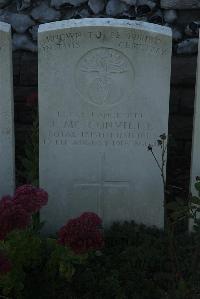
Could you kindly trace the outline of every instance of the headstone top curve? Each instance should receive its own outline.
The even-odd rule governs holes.
[[[0,30],[6,32],[10,32],[11,30],[11,25],[7,23],[3,22],[0,22]]]
[[[43,24],[40,25],[38,31],[40,33],[48,31],[58,30],[65,29],[81,27],[86,27],[99,26],[106,27],[110,26],[118,28],[122,27],[148,31],[152,33],[162,34],[170,37],[172,36],[172,32],[170,28],[168,27],[150,23],[139,21],[121,19],[105,18],[85,18],[83,19],[74,19],[59,21]]]
[[[38,71],[39,77],[39,148],[39,169],[40,187],[46,190],[49,195],[48,207],[44,207],[40,217],[47,222],[44,229],[48,233],[54,233],[69,219],[80,216],[84,212],[88,211],[97,213],[102,219],[105,227],[109,226],[114,222],[134,221],[163,228],[164,223],[163,190],[159,170],[154,160],[147,150],[150,143],[154,148],[156,157],[161,152],[157,144],[158,136],[168,132],[168,121],[170,86],[171,56],[172,33],[169,28],[142,22],[108,18],[87,18],[45,24],[40,26],[38,43],[39,63]],[[151,173],[145,172],[146,168],[150,169]],[[143,212],[148,209],[148,214]]]

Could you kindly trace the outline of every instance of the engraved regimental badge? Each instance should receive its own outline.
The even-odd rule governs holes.
[[[76,86],[80,94],[87,102],[100,106],[109,106],[114,105],[122,101],[129,90],[130,91],[132,89],[134,77],[134,72],[132,64],[129,60],[124,54],[117,50],[110,48],[101,47],[103,48],[99,48],[91,50],[81,57],[81,58],[78,62],[76,69]]]

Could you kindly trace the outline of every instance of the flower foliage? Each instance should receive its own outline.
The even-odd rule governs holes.
[[[65,246],[69,246],[76,254],[82,254],[86,253],[91,250],[97,250],[102,248],[104,244],[103,236],[101,229],[102,221],[99,216],[94,213],[90,212],[85,212],[80,217],[73,219],[69,220],[60,230],[58,233],[59,239],[59,243]]]
[[[12,266],[11,262],[3,252],[0,252],[0,276],[4,275],[11,271],[12,267]]]
[[[47,204],[48,200],[48,196],[47,192],[40,188],[37,188],[31,185],[24,185],[18,188],[17,187],[14,197],[14,201],[15,203],[20,205],[29,213],[35,213],[39,211],[43,206]]]

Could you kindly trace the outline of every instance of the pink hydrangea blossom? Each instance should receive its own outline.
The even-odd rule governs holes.
[[[99,216],[94,213],[86,212],[88,213],[83,213],[80,217],[70,220],[60,229],[58,233],[59,239],[59,243],[65,246],[69,246],[76,254],[83,254],[91,250],[97,250],[102,248],[104,244],[103,234],[100,228],[102,221]]]
[[[40,188],[35,187],[31,185],[24,185],[16,189],[16,191],[14,195],[14,201],[15,203],[20,205],[29,213],[35,213],[39,211],[43,206],[47,204],[48,200],[48,196],[47,192]]]
[[[26,228],[29,224],[31,219],[30,215],[22,206],[15,204],[14,200],[11,197],[7,196],[8,197],[3,197],[0,201],[0,240],[4,240],[7,235],[7,234],[16,229],[22,229]]]

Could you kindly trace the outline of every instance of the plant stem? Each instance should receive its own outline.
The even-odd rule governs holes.
[[[164,204],[164,223],[165,231],[167,235],[168,241],[169,242],[168,251],[170,258],[172,267],[174,274],[175,279],[173,284],[174,294],[176,291],[177,285],[181,278],[183,280],[181,272],[178,270],[180,269],[178,260],[176,252],[177,252],[176,247],[176,245],[174,235],[174,230],[169,220],[167,212],[167,190],[165,172],[165,168],[166,162],[165,157],[167,149],[168,142],[161,138],[161,147],[162,151],[161,156],[161,164],[160,164],[153,151],[152,147],[149,148],[158,167],[159,168],[162,180],[163,187],[164,201],[163,206]],[[178,281],[177,274],[178,273],[180,277]]]

